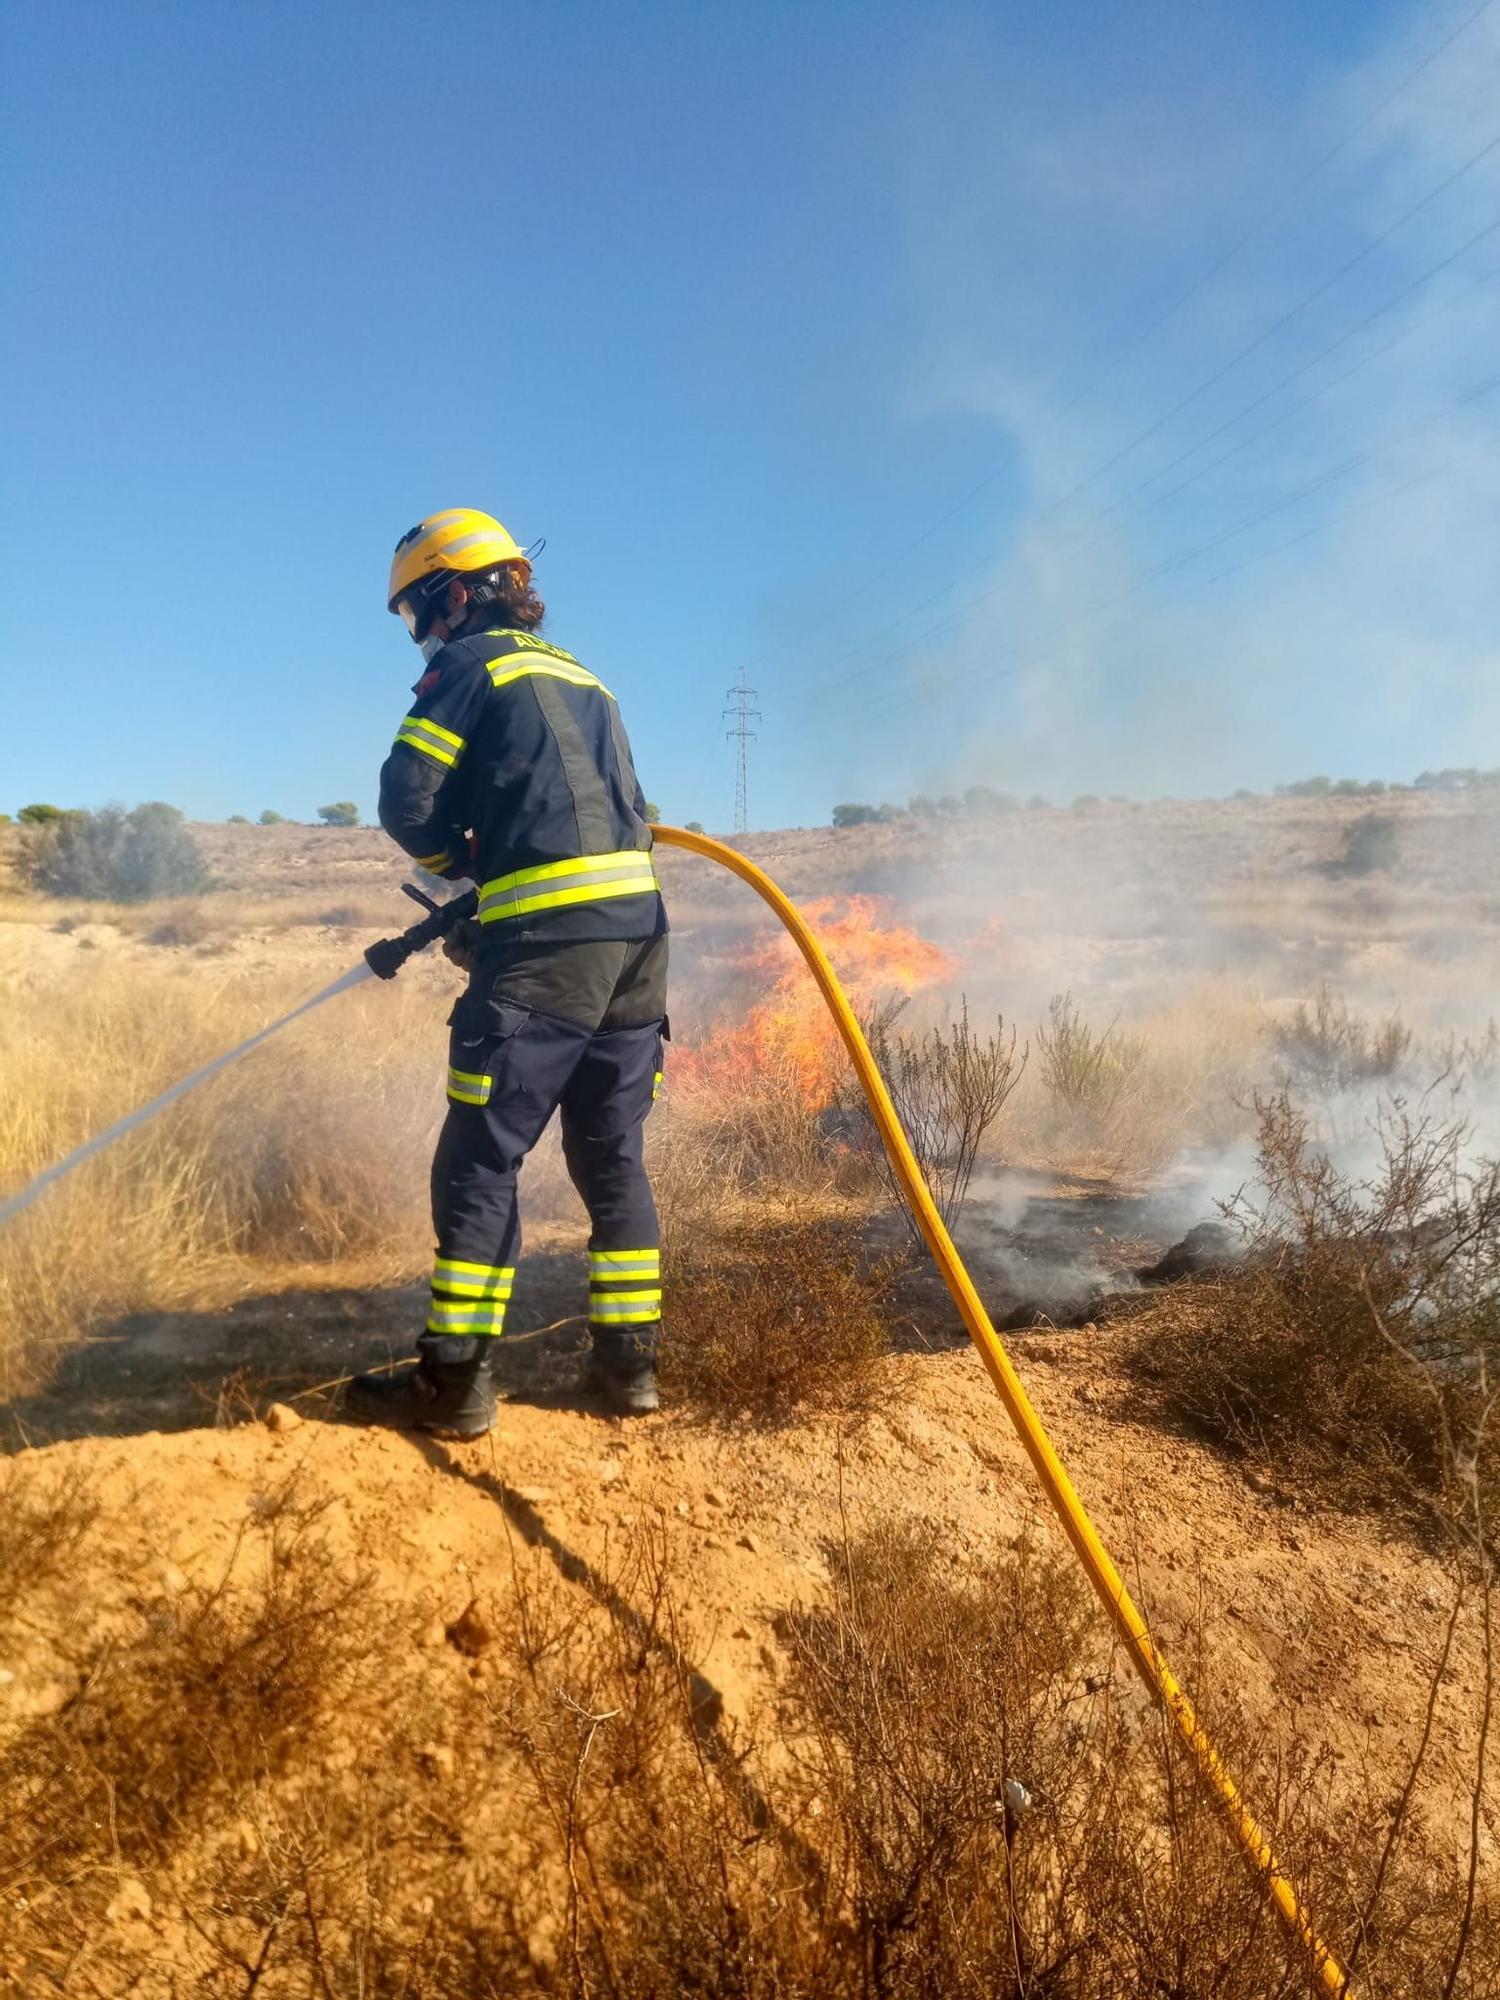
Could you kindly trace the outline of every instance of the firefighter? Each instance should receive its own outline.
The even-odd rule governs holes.
[[[417,1368],[396,1375],[356,1377],[352,1401],[371,1420],[469,1438],[489,1430],[497,1407],[490,1361],[505,1325],[520,1244],[516,1176],[556,1110],[568,1170],[592,1220],[588,1249],[590,1390],[621,1416],[654,1411],[661,1297],[659,1224],[643,1160],[643,1124],[662,1083],[668,940],[645,803],[615,696],[572,655],[539,636],[544,613],[527,555],[498,521],[473,509],[451,509],[423,520],[396,545],[387,597],[427,663],[380,776],[379,819],[387,833],[426,870],[452,881],[474,879],[479,909],[448,949],[471,976],[449,1019],[448,1110],[431,1171],[436,1254]]]

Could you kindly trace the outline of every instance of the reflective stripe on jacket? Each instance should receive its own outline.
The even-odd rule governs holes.
[[[382,826],[422,867],[449,879],[474,878],[480,889],[479,920],[499,938],[529,940],[639,939],[657,935],[667,927],[651,855],[652,838],[625,728],[612,693],[573,656],[526,631],[498,629],[450,642],[433,660],[381,772],[379,814]]]

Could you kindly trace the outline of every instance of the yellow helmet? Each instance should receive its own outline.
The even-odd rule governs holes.
[[[499,521],[477,509],[453,508],[426,518],[401,538],[393,554],[388,587],[388,608],[395,614],[400,599],[416,585],[438,574],[484,573],[506,563],[519,563],[529,578],[530,565],[523,550]]]

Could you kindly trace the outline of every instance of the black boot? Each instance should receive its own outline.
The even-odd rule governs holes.
[[[654,1341],[596,1333],[585,1376],[585,1392],[603,1401],[614,1415],[631,1416],[650,1414],[659,1408]]]
[[[393,1374],[356,1376],[348,1388],[350,1412],[366,1421],[400,1429],[418,1429],[461,1440],[478,1438],[492,1429],[498,1404],[489,1368],[470,1363],[457,1366],[434,1363],[424,1356],[416,1366]]]

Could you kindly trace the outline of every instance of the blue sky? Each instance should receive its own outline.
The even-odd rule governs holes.
[[[1009,9],[811,4],[738,8],[333,4],[17,4],[4,25],[5,638],[0,807],[164,797],[205,818],[354,797],[364,806],[419,662],[382,598],[391,544],[421,514],[458,503],[492,508],[525,541],[544,533],[549,629],[620,693],[647,788],[673,818],[728,823],[733,769],[719,710],[742,664],[766,715],[750,766],[754,824],[817,823],[838,798],[885,798],[985,781],[1027,791],[1205,794],[1317,771],[1395,778],[1434,763],[1500,763],[1500,391],[1500,227],[1500,5],[1186,4]]]

